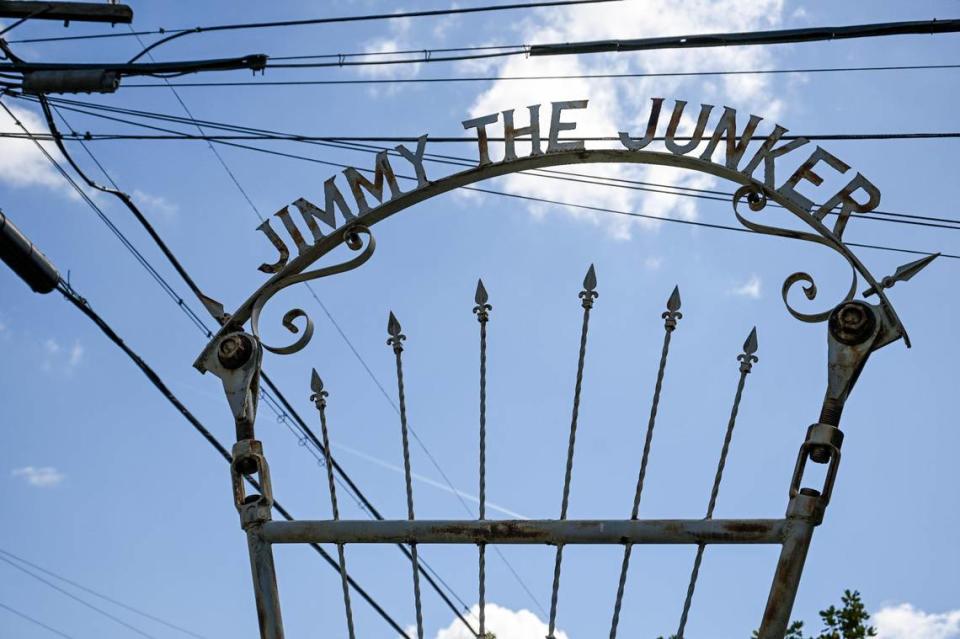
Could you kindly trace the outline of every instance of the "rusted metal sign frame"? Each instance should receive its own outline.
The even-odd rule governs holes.
[[[802,179],[817,185],[823,181],[813,170],[820,161],[843,173],[851,167],[819,148],[777,189],[773,183],[772,159],[806,143],[794,141],[776,150],[766,143],[744,170],[737,170],[747,144],[735,141],[736,112],[726,108],[705,152],[697,158],[689,155],[704,139],[704,125],[713,106],[702,106],[693,142],[679,145],[673,139],[685,102],[677,101],[667,134],[667,152],[642,150],[652,140],[663,99],[654,98],[647,134],[640,141],[621,133],[624,149],[584,149],[582,143],[557,141],[558,131],[574,129],[574,124],[560,121],[562,109],[585,108],[588,101],[554,102],[547,153],[540,151],[539,124],[522,129],[513,126],[512,111],[503,112],[506,138],[529,133],[533,149],[528,157],[517,158],[512,140],[506,144],[504,162],[490,162],[485,126],[498,120],[492,115],[464,122],[465,128],[478,128],[480,165],[435,181],[427,180],[422,164],[427,137],[421,137],[415,153],[400,147],[396,150],[416,168],[417,189],[401,192],[384,153],[377,157],[376,182],[364,179],[354,168],[344,171],[358,204],[358,213],[345,215],[343,224],[324,236],[311,215],[335,227],[335,203],[328,192],[325,210],[301,199],[294,203],[315,237],[312,244],[306,242],[284,207],[278,214],[300,251],[291,261],[288,248],[266,221],[260,228],[280,252],[278,263],[260,269],[273,274],[231,315],[212,299],[206,303],[223,324],[194,363],[201,372],[210,371],[222,379],[238,429],[232,467],[235,503],[248,538],[261,636],[268,639],[284,637],[272,551],[273,543],[335,543],[341,548],[340,574],[346,578],[341,546],[348,543],[473,544],[482,550],[486,544],[530,544],[558,546],[571,544],[694,544],[702,547],[709,544],[777,544],[781,550],[759,632],[760,639],[781,639],[787,627],[813,531],[822,521],[835,482],[843,437],[838,425],[844,404],[871,352],[901,338],[909,346],[908,336],[884,291],[898,281],[909,279],[934,257],[901,267],[894,275],[878,281],[841,239],[851,213],[868,211],[879,203],[879,191],[860,174],[818,210],[794,189]],[[264,345],[259,338],[259,317],[264,306],[276,293],[293,284],[349,271],[368,261],[376,246],[370,226],[422,201],[457,188],[510,173],[553,166],[597,163],[627,163],[674,167],[709,174],[741,185],[733,197],[733,215],[747,230],[819,244],[839,254],[851,268],[852,282],[844,298],[830,310],[804,314],[791,306],[787,293],[798,283],[810,301],[818,294],[812,276],[800,271],[785,279],[781,293],[790,314],[805,322],[828,322],[828,384],[818,422],[811,426],[800,449],[791,482],[786,516],[782,519],[744,520],[661,520],[519,520],[442,521],[414,520],[408,479],[408,521],[323,521],[271,522],[272,493],[266,460],[253,428],[262,350],[288,355],[302,349],[313,335],[313,325],[304,311],[295,308],[284,315],[283,324],[293,334],[301,331],[295,321],[304,319],[301,337],[292,344],[279,347]],[[809,232],[753,222],[738,208],[745,202],[752,213],[762,211],[771,200],[808,226]],[[829,465],[822,488],[802,486],[806,461]],[[358,254],[350,260],[313,270],[308,268],[343,244]],[[877,306],[854,300],[860,275],[869,285],[863,296],[878,295]],[[245,495],[243,476],[255,476],[263,487],[260,495]],[[710,161],[724,134],[726,130],[726,163]],[[402,335],[397,323],[391,333],[399,371]],[[833,230],[823,223],[824,216],[840,205],[841,211]],[[760,118],[752,115],[741,136],[749,140]],[[764,180],[752,177],[764,148]],[[360,187],[376,196],[381,205],[369,208]],[[858,188],[869,194],[869,201],[861,204],[851,197]],[[774,143],[787,130],[777,124],[772,138]],[[340,212],[349,211],[335,187],[333,194],[341,198]],[[538,107],[529,107],[531,118],[539,118]],[[417,588],[417,562],[414,554],[414,584]],[[418,598],[418,630],[422,632]],[[322,384],[314,397],[323,398]],[[386,185],[393,197],[384,199]],[[344,593],[349,618],[349,595]],[[242,328],[249,320],[250,333]]]

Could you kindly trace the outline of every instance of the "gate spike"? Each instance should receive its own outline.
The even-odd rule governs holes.
[[[631,514],[631,520],[636,520],[638,516],[652,443],[653,436],[672,335],[682,315],[679,311],[681,304],[679,287],[675,286],[666,304],[667,310],[661,314],[664,321],[664,334],[661,353],[649,416]],[[610,639],[616,639],[633,544],[625,544],[623,557],[609,635]]]
[[[758,361],[758,357],[754,354],[758,347],[757,333],[755,325],[743,345],[743,352],[736,357],[740,363],[738,384],[726,430],[707,509],[705,519],[712,519],[716,504],[734,430],[747,375],[751,372],[752,365]],[[676,639],[683,639],[686,625],[694,594],[705,549],[705,544],[699,544],[696,553],[680,618]]]
[[[597,285],[597,280],[594,263],[591,263],[583,281],[583,288],[588,291],[594,291]]]
[[[475,296],[475,303],[478,305],[482,305],[487,303],[488,299],[488,294],[483,283],[482,279],[478,279],[476,291]]]

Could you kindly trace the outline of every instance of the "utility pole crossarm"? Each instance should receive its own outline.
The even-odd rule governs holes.
[[[50,2],[19,0],[15,1],[5,0],[0,0],[0,18],[57,20],[61,21],[93,22],[117,24],[130,24],[133,20],[133,10],[129,5],[98,2]]]

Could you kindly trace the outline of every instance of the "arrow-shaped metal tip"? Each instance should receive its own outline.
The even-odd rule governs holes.
[[[323,382],[316,370],[317,369],[312,369],[311,380],[311,389],[314,393],[318,393],[322,392],[324,387]]]
[[[597,279],[595,270],[595,266],[591,264],[587,272],[583,282],[583,288],[588,291],[594,291],[597,285]]]
[[[743,348],[745,354],[750,355],[754,354],[757,351],[758,347],[757,330],[754,326],[744,343]]]
[[[884,289],[892,287],[896,282],[907,281],[911,279],[938,257],[942,254],[938,252],[924,257],[918,260],[899,266],[893,275],[883,278],[880,283],[880,287]],[[871,287],[862,293],[865,298],[877,293],[876,288]]]
[[[681,299],[679,290],[679,286],[675,286],[667,302],[667,309],[674,312],[679,310],[681,307]]]
[[[399,322],[392,311],[389,314],[388,324],[387,329],[389,334],[394,337],[398,336],[402,330]]]
[[[475,303],[480,306],[486,304],[488,300],[488,294],[481,279],[478,280],[475,296]]]

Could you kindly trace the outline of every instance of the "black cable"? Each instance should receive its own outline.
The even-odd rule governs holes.
[[[127,355],[150,382],[204,438],[217,450],[228,465],[232,463],[231,454],[176,396],[153,369],[134,351],[126,344],[106,321],[94,311],[87,301],[79,295],[71,286],[61,281],[58,288],[62,295],[94,323],[104,335]],[[395,630],[403,637],[410,639],[404,630],[354,579],[348,575],[349,583],[359,595]],[[317,544],[310,544],[330,566],[339,571],[339,563]],[[273,506],[287,521],[294,521],[293,517],[275,498]],[[249,477],[244,477],[259,491],[259,485]],[[1,556],[0,560],[8,561]]]
[[[0,608],[5,610],[53,633],[65,639],[74,639],[73,637],[48,625],[29,615],[0,602]]]
[[[211,332],[197,315],[175,292],[169,284],[136,249],[105,215],[95,203],[37,140],[33,140],[48,160],[68,182],[82,198],[114,232],[125,246],[168,292],[181,308],[208,337],[213,336]],[[327,561],[330,566],[339,572],[339,564],[333,561],[331,557],[317,545],[311,544]],[[21,128],[26,129],[4,103],[0,100],[0,105]],[[379,605],[365,595],[363,590],[357,587],[361,595],[379,612],[383,612]],[[213,438],[210,443],[215,443],[219,450],[230,460],[230,454]],[[275,502],[275,508],[289,519],[293,518]],[[266,380],[266,374],[262,371],[260,376]],[[401,636],[406,636],[401,629]]]
[[[143,617],[198,639],[205,639],[204,636],[187,629],[161,618],[129,605],[96,591],[77,582],[62,576],[25,559],[7,550],[0,548],[0,553],[24,564],[35,570],[55,578],[76,588]]]
[[[724,191],[697,189],[618,178],[610,178],[559,170],[538,169],[519,173],[526,175],[583,183],[720,201],[728,201],[732,194]],[[288,140],[374,153],[390,149],[384,147],[361,144],[350,144],[343,142],[344,138],[304,136],[202,120],[187,119],[175,116],[102,105],[96,105],[106,111],[132,114],[139,117],[184,123],[200,123],[211,128],[235,131],[264,133],[263,139]],[[955,229],[960,219],[925,216],[883,211],[872,211],[859,219],[949,229]],[[152,126],[102,114],[64,106],[65,108],[96,117],[150,129],[168,132],[175,135],[180,133],[175,130]],[[475,162],[466,158],[448,155],[426,154],[427,159],[436,162],[467,167],[475,167]],[[248,139],[242,136],[205,136],[206,141],[222,141],[226,139]],[[80,101],[62,100],[66,104],[88,104]],[[675,193],[666,189],[690,191],[690,193]],[[335,163],[330,164],[337,167],[346,166]],[[241,148],[253,148],[241,144]]]
[[[158,46],[192,33],[298,26],[406,18],[439,16],[457,14],[464,14],[519,9],[613,2],[621,0],[552,0],[536,2],[505,4],[393,13],[389,13],[294,20],[218,25],[179,30],[145,48],[129,61],[133,62]]]
[[[672,49],[683,49],[728,46],[741,46],[798,43],[844,39],[882,37],[900,35],[954,33],[960,30],[960,19],[934,20],[851,25],[727,33],[699,34],[631,39],[611,39],[598,41],[532,45],[530,49],[530,56],[541,56],[612,52],[627,52]]]
[[[115,623],[124,627],[148,639],[157,639],[156,637],[102,609],[80,598],[48,580],[0,555],[0,560],[46,585],[52,589],[109,619]]]
[[[558,75],[494,76],[464,76],[425,78],[333,79],[335,80],[268,80],[209,82],[185,82],[171,83],[170,86],[181,87],[298,86],[408,84],[457,83],[506,81],[538,81],[588,79],[629,79],[659,77],[698,77],[758,75],[799,74],[854,72],[876,72],[918,70],[940,70],[960,68],[959,64],[944,64],[940,65],[899,65],[877,66],[739,70],[729,70],[681,72],[593,73]],[[168,85],[156,83],[124,83],[122,88],[161,88]]]

